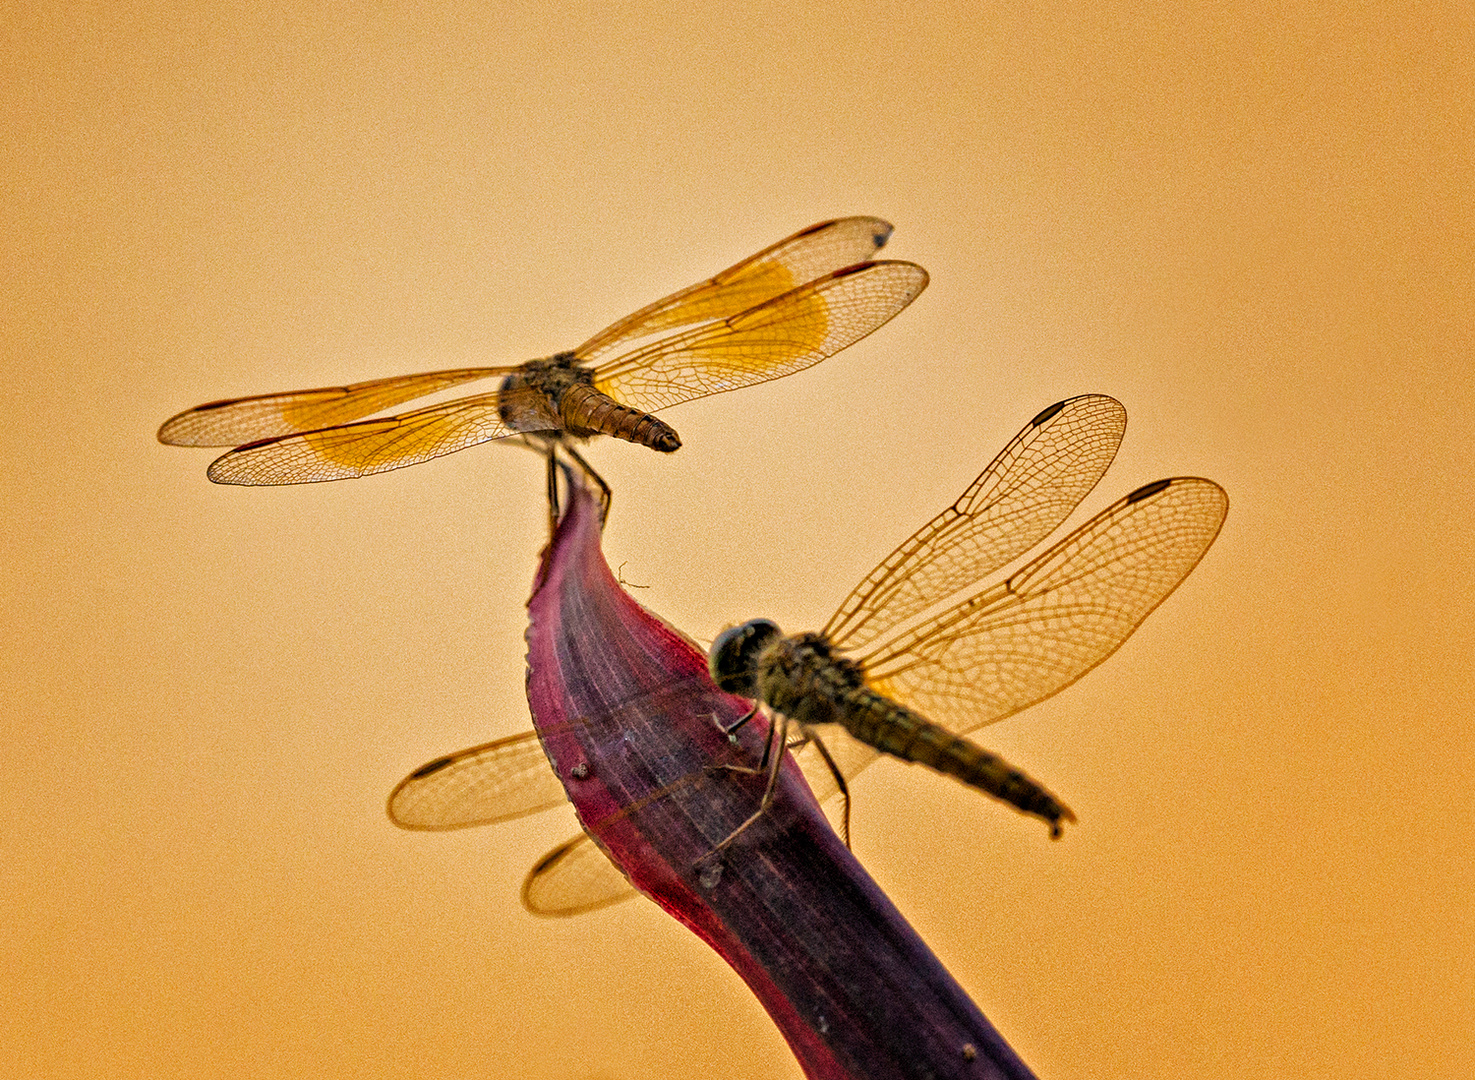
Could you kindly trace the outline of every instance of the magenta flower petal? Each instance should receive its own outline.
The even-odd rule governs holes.
[[[719,692],[706,677],[706,658],[685,639],[621,590],[601,555],[599,515],[587,491],[573,484],[567,512],[545,554],[529,605],[528,696],[535,727],[584,827],[634,885],[717,950],[751,988],[780,1029],[809,1078],[967,1077],[1024,1080],[1033,1076],[872,880],[831,829],[792,758],[786,757],[772,809],[716,856],[712,850],[755,811],[762,795],[764,777],[712,766],[757,766],[768,729],[760,715],[731,737],[724,733],[746,714],[750,703]]]

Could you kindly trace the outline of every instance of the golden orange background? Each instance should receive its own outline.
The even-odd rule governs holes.
[[[644,900],[564,923],[533,919],[516,899],[524,869],[574,827],[571,810],[439,837],[394,830],[382,802],[403,774],[437,754],[524,729],[522,611],[545,528],[540,464],[531,454],[496,445],[365,481],[266,491],[213,487],[203,477],[210,454],[158,446],[153,431],[171,413],[212,398],[531,358],[574,346],[613,319],[827,216],[877,213],[898,225],[886,255],[925,264],[933,285],[895,324],[808,373],[667,412],[687,445],[671,458],[607,441],[589,450],[616,493],[605,549],[646,605],[696,636],[760,613],[793,630],[819,626],[863,572],[956,495],[1029,416],[1057,399],[1094,390],[1119,397],[1131,418],[1119,460],[1075,522],[1147,480],[1180,473],[1216,478],[1232,496],[1227,528],[1198,570],[1115,658],[1059,697],[981,736],[1061,794],[1082,818],[1065,839],[927,771],[881,762],[855,784],[856,853],[1041,1078],[1466,1077],[1475,1058],[1475,691],[1472,328],[1475,324],[1475,39],[1468,4],[1155,6],[422,4],[394,15],[367,5],[7,4],[3,48],[3,637],[0,871],[0,1074],[21,1077],[795,1077],[798,1067],[754,999],[718,957]]]

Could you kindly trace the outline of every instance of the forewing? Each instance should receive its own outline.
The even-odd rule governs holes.
[[[849,651],[862,648],[890,630],[1022,555],[1057,528],[1096,484],[1116,454],[1125,426],[1125,410],[1115,399],[1100,395],[1084,395],[1057,403],[1036,416],[987,467],[958,500],[902,544],[856,587],[823,630],[832,643]]]
[[[1219,532],[1229,503],[1223,490],[1211,481],[1189,477],[1158,481],[1132,492],[998,586],[983,591],[914,628],[862,659],[871,686],[960,734],[1011,715],[1062,690],[1108,657],[1193,569]]]
[[[395,787],[387,802],[387,814],[396,825],[410,830],[441,831],[504,821],[568,803],[566,793],[550,766],[535,732],[529,731],[435,759],[411,773]]]
[[[238,446],[245,443],[341,425],[409,401],[473,381],[507,375],[516,368],[475,368],[433,372],[367,381],[343,387],[331,387],[215,401],[187,410],[167,420],[158,431],[159,441],[171,445],[194,446]]]
[[[522,888],[522,900],[526,908],[535,914],[553,917],[570,917],[628,899],[638,894],[623,874],[586,834],[581,834],[549,852],[529,872]]]
[[[206,473],[214,482],[245,485],[276,485],[329,481],[368,475],[412,465],[512,433],[500,416],[500,407],[510,404],[508,395],[494,391],[382,419],[368,420],[247,444],[219,457]],[[509,393],[529,397],[531,410],[542,397],[524,389]]]
[[[589,361],[625,342],[654,333],[730,317],[833,271],[870,259],[887,242],[893,226],[875,217],[852,217],[819,223],[801,231],[731,267],[712,278],[668,296],[618,321],[575,351],[581,360]]]
[[[810,366],[860,340],[900,312],[925,288],[928,278],[923,268],[907,262],[885,261],[859,264],[839,270],[713,325],[703,326],[653,342],[595,370],[595,386],[618,400],[648,413],[696,398],[782,377]]]

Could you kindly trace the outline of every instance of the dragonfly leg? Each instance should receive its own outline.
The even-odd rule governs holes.
[[[560,469],[564,470],[566,487],[573,482],[572,468],[557,459],[560,448],[574,465],[599,488],[601,527],[607,519],[612,501],[612,491],[597,471],[570,445],[564,440],[534,435],[523,435],[522,440],[524,445],[543,454],[546,464],[546,486],[550,523],[550,533],[556,528],[561,516],[561,501],[558,490],[557,475]]]
[[[562,449],[573,461],[577,463],[585,475],[595,483],[600,490],[601,518],[601,526],[607,521],[612,503],[612,491],[602,477],[572,446],[565,442]]]
[[[743,770],[753,772],[767,772],[768,778],[759,808],[718,844],[704,858],[719,853],[727,847],[741,834],[764,815],[771,805],[783,759],[783,747],[786,743],[788,719],[780,713],[771,726],[762,762],[758,770]],[[770,754],[776,732],[779,736],[779,752]]]
[[[838,791],[843,800],[842,823],[842,836],[847,848],[851,848],[850,827],[851,800],[845,778],[830,754],[822,739],[812,732],[807,734],[807,740],[812,742],[829,769],[837,784]]]
[[[757,767],[739,765],[730,763],[718,763],[708,766],[709,769],[752,775],[767,772],[773,738],[777,728],[777,722],[771,726],[765,741],[763,754]],[[724,729],[724,734],[728,735],[731,741],[736,742],[735,733],[752,719],[758,713],[760,706],[755,702],[754,707],[729,728]]]
[[[550,538],[555,531],[561,515],[560,510],[557,480],[558,463],[556,456],[556,443],[549,441],[546,445],[546,488],[549,513]]]
[[[724,730],[724,734],[733,735],[750,721],[759,712],[759,704],[755,701],[753,707],[742,717],[730,727]]]
[[[771,718],[770,726],[759,768],[769,769],[771,756],[773,761],[771,777],[768,792],[765,796],[764,808],[766,808],[777,774],[778,764],[786,747],[788,720],[781,713]]]

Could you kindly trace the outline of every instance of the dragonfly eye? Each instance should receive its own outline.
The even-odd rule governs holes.
[[[758,619],[725,630],[715,639],[709,655],[709,672],[716,685],[724,691],[751,698],[756,697],[758,659],[764,647],[782,632],[772,620]]]

